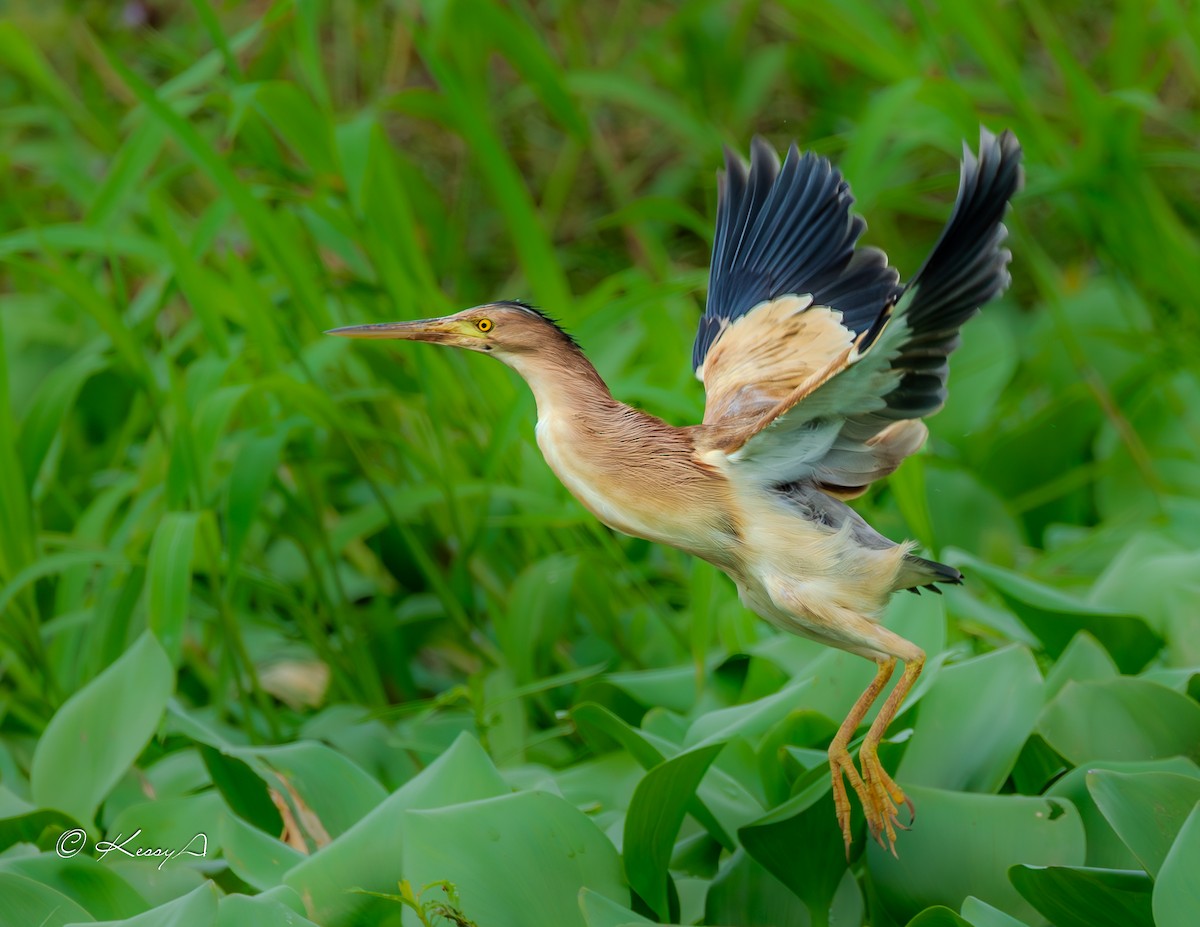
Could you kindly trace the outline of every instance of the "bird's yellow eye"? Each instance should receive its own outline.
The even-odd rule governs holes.
[[[486,333],[493,329],[494,323],[488,318],[478,319],[475,324],[479,331]]]

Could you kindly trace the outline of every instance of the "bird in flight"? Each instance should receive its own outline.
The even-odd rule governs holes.
[[[836,815],[849,853],[851,808],[845,782],[857,793],[872,837],[894,853],[900,806],[913,804],[879,762],[878,745],[924,666],[923,650],[884,627],[879,620],[891,593],[962,581],[957,569],[914,555],[914,543],[887,540],[845,503],[897,468],[928,436],[923,420],[945,404],[949,355],[960,342],[960,327],[1010,283],[1003,216],[1022,179],[1020,146],[1013,134],[982,131],[977,155],[965,145],[958,193],[949,221],[923,266],[903,285],[882,250],[857,245],[866,223],[854,213],[848,184],[827,159],[791,147],[783,164],[767,141],[755,137],[748,166],[726,148],[706,306],[694,344],[692,365],[707,394],[703,423],[680,428],[617,400],[577,344],[548,317],[521,301],[498,301],[437,319],[352,326],[329,332],[343,337],[426,341],[491,354],[523,376],[536,398],[538,443],[550,468],[589,511],[612,529],[684,550],[717,566],[735,581],[742,603],[775,627],[874,660],[878,671],[837,731],[828,750]],[[847,747],[893,675],[898,662],[904,668],[861,742],[857,769]]]

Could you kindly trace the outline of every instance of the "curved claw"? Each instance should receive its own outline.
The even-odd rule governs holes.
[[[915,819],[915,807],[912,802],[883,768],[872,745],[864,745],[859,758],[862,769],[862,778],[868,789],[871,809],[868,813],[868,820],[871,825],[872,835],[882,847],[897,856],[895,848],[896,830],[908,830]],[[898,811],[901,804],[909,808],[910,824],[906,825],[899,820]]]

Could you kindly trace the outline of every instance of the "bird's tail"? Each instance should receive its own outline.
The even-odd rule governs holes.
[[[963,581],[963,573],[948,565],[909,554],[905,554],[900,571],[895,582],[894,591],[903,589],[919,594],[922,587],[940,595],[941,593],[934,583],[961,585]]]

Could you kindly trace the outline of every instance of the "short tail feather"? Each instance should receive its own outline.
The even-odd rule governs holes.
[[[937,594],[941,594],[935,583],[962,585],[964,577],[962,573],[949,565],[908,554],[906,554],[895,586],[896,590],[904,589],[919,595],[921,587]]]

